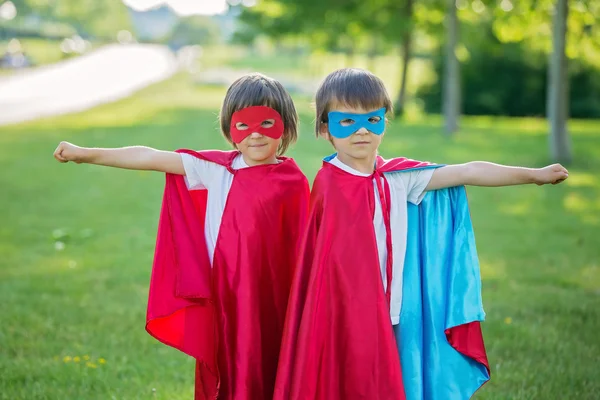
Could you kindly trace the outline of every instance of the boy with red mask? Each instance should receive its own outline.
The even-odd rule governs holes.
[[[196,399],[241,399],[256,400],[272,398],[282,333],[293,268],[298,255],[298,244],[307,216],[309,189],[307,180],[293,159],[282,156],[297,137],[297,114],[291,98],[279,82],[260,74],[251,74],[238,79],[228,90],[220,113],[221,130],[236,151],[195,151],[183,149],[172,152],[138,146],[112,149],[83,148],[61,141],[53,156],[59,161],[94,164],[129,169],[166,172],[166,182],[149,293],[146,330],[155,338],[196,358]]]

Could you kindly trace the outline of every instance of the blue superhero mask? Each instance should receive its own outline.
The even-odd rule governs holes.
[[[384,107],[369,113],[359,114],[334,111],[328,112],[328,126],[330,134],[335,138],[342,139],[349,137],[363,127],[369,131],[377,135],[381,135],[385,129],[385,118],[386,108]],[[379,121],[371,121],[369,120],[374,117],[379,117]],[[342,120],[345,123],[342,125]]]

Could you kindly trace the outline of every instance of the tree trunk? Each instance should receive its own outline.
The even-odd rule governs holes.
[[[553,31],[553,50],[550,58],[548,78],[547,105],[547,115],[550,127],[550,151],[552,160],[556,162],[569,163],[572,161],[572,156],[570,140],[566,125],[568,118],[569,95],[568,90],[568,69],[567,60],[565,52],[568,11],[568,0],[557,0],[554,12]]]
[[[403,115],[405,109],[406,97],[406,91],[408,76],[408,69],[412,56],[412,40],[413,30],[412,26],[408,26],[402,35],[401,46],[401,55],[402,65],[400,81],[400,86],[395,107],[395,115],[398,116]],[[413,0],[407,0],[404,15],[404,21],[412,21],[413,15]]]
[[[456,54],[456,48],[458,40],[458,22],[456,4],[456,0],[447,0],[447,4],[448,8],[447,12],[446,25],[447,34],[446,55],[443,98],[443,109],[445,121],[445,129],[447,134],[451,134],[457,130],[460,111],[460,66]]]
[[[367,53],[367,69],[371,72],[376,75],[377,74],[376,69],[376,65],[377,57],[379,53],[379,41],[377,36],[373,35],[371,38],[371,45]]]
[[[343,49],[344,61],[343,63],[344,67],[349,68],[355,67],[355,52],[354,47],[348,46]]]

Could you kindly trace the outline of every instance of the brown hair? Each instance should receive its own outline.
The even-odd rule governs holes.
[[[256,106],[265,106],[270,107],[277,111],[281,116],[285,127],[281,142],[278,149],[277,154],[280,155],[284,154],[290,145],[296,141],[298,136],[298,115],[291,97],[280,82],[276,80],[259,73],[252,73],[243,76],[235,81],[229,88],[224,99],[219,117],[222,132],[228,142],[235,146],[231,138],[230,129],[231,120],[233,113],[247,107]]]
[[[386,107],[386,113],[393,113],[393,108],[391,100],[382,80],[370,72],[366,70],[355,68],[343,68],[335,71],[331,73],[323,80],[318,89],[315,100],[316,114],[315,132],[318,138],[321,124],[328,122],[328,114],[331,110],[331,107],[336,104],[342,104],[352,108],[357,107],[365,109],[378,109],[382,107]]]

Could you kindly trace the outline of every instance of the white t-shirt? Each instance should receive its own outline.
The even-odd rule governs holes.
[[[390,219],[392,238],[392,255],[393,255],[390,314],[393,325],[398,325],[402,300],[402,290],[403,270],[407,239],[407,201],[417,205],[421,202],[425,194],[425,189],[429,182],[434,171],[433,169],[422,169],[408,172],[392,172],[384,174],[390,189],[390,206],[391,210]],[[373,222],[379,256],[380,268],[384,287],[387,291],[386,263],[387,259],[386,232],[376,180],[373,181],[376,202]],[[351,174],[366,177],[372,175],[360,172],[346,165],[336,156],[328,162]]]
[[[212,265],[216,245],[222,218],[228,196],[233,180],[234,175],[224,166],[198,158],[189,154],[181,153],[182,160],[185,171],[185,180],[189,190],[200,189],[205,189],[208,191],[205,221],[205,238],[211,264]],[[236,170],[249,167],[245,162],[240,154],[232,161],[232,169]]]

